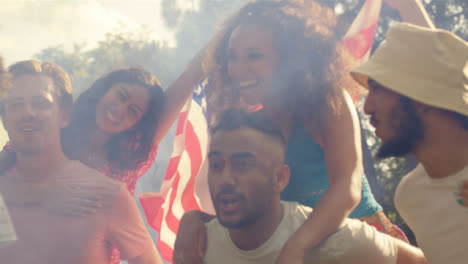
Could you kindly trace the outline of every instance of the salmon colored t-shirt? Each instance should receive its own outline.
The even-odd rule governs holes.
[[[110,207],[102,209],[93,215],[82,217],[71,217],[55,214],[39,206],[13,206],[9,207],[11,218],[16,230],[18,241],[10,246],[0,249],[0,259],[2,264],[24,263],[45,264],[56,263],[79,264],[91,263],[96,264],[109,264],[112,246],[113,244],[120,250],[121,258],[127,260],[141,255],[149,246],[153,246],[153,242],[146,228],[135,203],[123,183],[119,192],[114,197]],[[59,177],[63,179],[72,179],[76,177],[95,179],[99,177],[110,182],[114,180],[104,176],[98,172],[76,161],[70,161],[64,165],[54,177]],[[14,178],[19,181],[28,181],[21,178],[14,168],[5,173],[7,177]]]

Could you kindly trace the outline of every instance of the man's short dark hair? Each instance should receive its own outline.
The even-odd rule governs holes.
[[[212,136],[217,132],[221,130],[228,130],[228,131],[237,129],[241,127],[248,127],[256,130],[262,133],[270,136],[277,139],[281,142],[284,148],[286,148],[286,141],[277,125],[270,119],[265,115],[264,111],[259,111],[251,113],[241,109],[227,109],[220,113],[215,124],[210,131]]]

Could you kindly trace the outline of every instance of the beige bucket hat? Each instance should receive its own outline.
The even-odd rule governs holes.
[[[468,116],[468,43],[456,35],[445,30],[425,28],[406,23],[398,23],[391,27],[384,42],[378,48],[369,60],[351,71],[352,77],[362,85],[368,89],[368,77],[391,90],[417,101],[436,107],[453,111]]]

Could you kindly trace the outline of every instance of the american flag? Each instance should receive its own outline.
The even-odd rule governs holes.
[[[214,214],[208,189],[205,159],[207,152],[209,137],[207,122],[205,115],[206,108],[205,89],[208,80],[204,80],[194,89],[192,98],[184,107],[179,116],[176,131],[174,143],[174,149],[159,193],[143,193],[138,195],[142,207],[150,226],[159,232],[157,247],[162,256],[165,261],[172,262],[172,256],[173,248],[180,220],[184,212],[195,209]]]
[[[206,160],[209,138],[207,121],[205,116],[206,104],[205,95],[206,79],[194,89],[192,99],[186,104],[181,112],[178,120],[173,152],[159,193],[144,193],[138,195],[141,204],[150,226],[159,232],[157,247],[165,261],[172,263],[173,248],[180,220],[184,212],[195,209],[214,214],[209,194],[206,171],[207,167]],[[346,47],[358,62],[362,62],[369,56],[383,0],[367,0],[342,41]]]
[[[372,48],[374,37],[377,26],[381,8],[382,4],[382,0],[366,0],[366,1],[355,19],[348,30],[343,39],[343,43],[346,48],[355,59],[357,64],[361,63],[368,59]]]

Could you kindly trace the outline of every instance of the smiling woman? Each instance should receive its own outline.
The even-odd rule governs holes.
[[[129,129],[138,122],[147,110],[149,94],[147,88],[137,85],[123,83],[119,83],[112,86],[97,105],[96,114],[96,122],[98,127],[102,130],[107,132],[116,133]]]
[[[157,79],[150,73],[142,69],[134,68],[115,70],[101,77],[77,99],[71,119],[70,125],[63,130],[62,141],[64,151],[69,157],[80,160],[89,166],[106,171],[118,178],[125,171],[132,171],[141,167],[142,163],[148,160],[151,154],[155,155],[157,144],[152,143],[164,105],[164,95]],[[134,191],[136,180],[129,185],[130,192]]]

